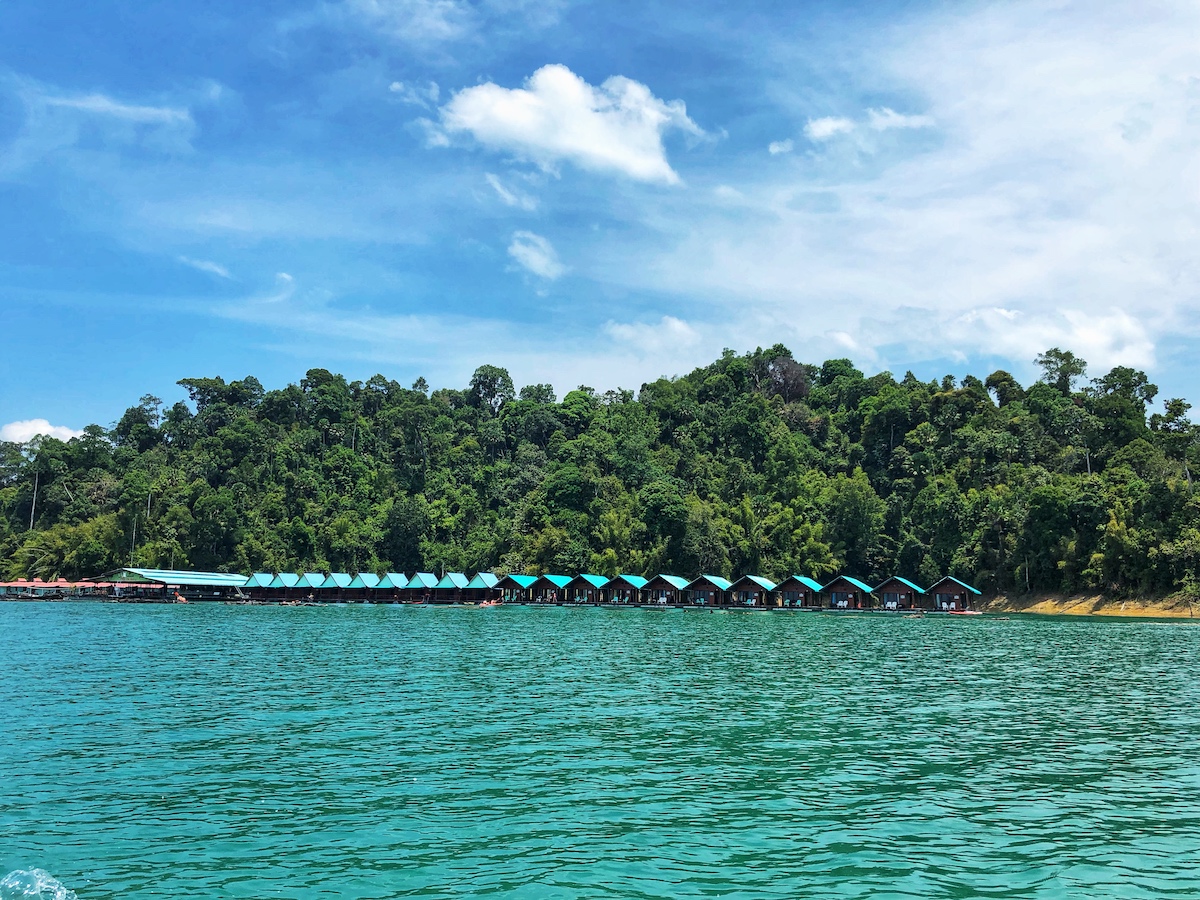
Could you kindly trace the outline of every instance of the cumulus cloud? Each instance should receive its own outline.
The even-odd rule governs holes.
[[[441,110],[440,129],[447,135],[469,135],[484,146],[509,153],[549,170],[566,161],[588,170],[626,176],[640,181],[676,184],[681,180],[667,160],[662,136],[673,130],[700,137],[704,132],[689,118],[682,100],[664,101],[654,96],[648,86],[621,76],[610,77],[599,86],[591,86],[564,65],[547,65],[536,71],[522,88],[508,89],[490,82],[459,91]]]
[[[804,130],[807,137],[814,141],[822,141],[830,139],[840,134],[845,134],[854,130],[855,124],[851,119],[840,117],[824,117],[808,120]]]
[[[534,210],[537,206],[537,199],[507,186],[495,175],[491,173],[485,173],[485,179],[499,197],[506,205],[528,211]]]
[[[794,141],[790,139],[770,142],[768,148],[768,152],[772,155],[786,154],[792,152],[794,148]]]
[[[179,262],[203,272],[217,276],[224,279],[231,279],[232,275],[227,268],[217,263],[206,260],[195,259],[184,256],[177,257]]]
[[[567,271],[559,260],[556,252],[548,240],[541,236],[529,231],[518,231],[513,234],[508,250],[509,255],[524,268],[535,275],[548,280],[554,280],[562,276]]]
[[[0,441],[24,443],[38,436],[47,436],[66,441],[83,434],[83,430],[76,430],[65,426],[53,425],[46,419],[39,418],[12,422],[0,427]]]

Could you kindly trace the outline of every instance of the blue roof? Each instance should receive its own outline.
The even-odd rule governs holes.
[[[736,588],[744,581],[748,580],[768,591],[772,591],[776,588],[776,584],[761,576],[745,575],[733,583],[732,587]]]
[[[822,585],[813,579],[806,576],[798,575],[793,575],[788,577],[799,582],[813,591],[818,593],[822,591]]]
[[[627,574],[619,574],[606,582],[606,586],[613,586],[616,581],[623,581],[636,589],[640,590],[648,583],[646,579],[640,576]]]
[[[537,577],[523,574],[510,574],[504,577],[518,584],[522,589],[528,589],[537,579]]]
[[[356,589],[360,588],[373,589],[379,585],[380,577],[372,573],[358,573],[347,587]]]
[[[918,593],[923,594],[927,592],[914,583],[904,578],[897,576],[892,576],[889,580],[893,580],[898,581],[911,588]]]
[[[317,572],[315,573],[310,572],[301,574],[296,586],[302,588],[319,588],[324,584],[326,577],[324,573]]]
[[[183,586],[228,587],[238,588],[247,586],[248,576],[234,573],[199,572],[140,568],[124,568],[103,576],[108,581],[131,582],[148,582]]]
[[[688,584],[688,588],[702,581],[708,581],[722,591],[728,591],[732,583],[728,580],[719,576],[711,575],[702,575]]]
[[[331,573],[319,587],[326,589],[330,589],[345,588],[350,586],[353,577],[346,573]]]
[[[470,581],[464,573],[446,573],[435,586],[438,589],[465,589]]]
[[[965,589],[977,595],[981,595],[981,591],[952,576],[946,576],[942,579],[929,590],[932,590],[947,581],[951,581],[959,585]]]
[[[411,589],[430,588],[437,587],[438,579],[434,574],[418,572],[411,578],[406,586]]]
[[[861,581],[849,576],[839,576],[830,581],[822,590],[828,589],[828,587],[838,580],[844,580],[865,593],[872,593],[873,589]]]
[[[546,574],[539,577],[548,581],[556,587],[560,589],[563,588],[573,580],[570,576]]]
[[[662,579],[672,586],[677,590],[682,590],[686,588],[688,584],[687,579],[678,576],[661,574],[655,576],[655,578]]]
[[[300,577],[297,573],[279,573],[272,581],[269,587],[274,588],[294,588],[299,581]]]
[[[402,573],[386,573],[380,580],[377,588],[382,589],[395,588],[400,589],[405,588],[408,584],[408,578]]]
[[[255,573],[249,577],[246,583],[246,587],[268,587],[275,577],[272,573]]]
[[[574,580],[582,579],[595,588],[601,588],[610,580],[604,576],[592,574],[580,574]]]
[[[495,587],[499,580],[498,576],[490,572],[480,572],[473,577],[466,586],[469,589],[490,589]]]

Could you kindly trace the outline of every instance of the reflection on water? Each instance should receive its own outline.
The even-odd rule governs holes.
[[[86,899],[155,896],[296,897],[466,896],[553,897],[1179,897],[1200,895],[1200,687],[1200,629],[1178,624],[1025,618],[1011,620],[586,609],[369,607],[305,608],[0,604],[0,709],[5,710],[0,766],[0,870],[46,868]]]

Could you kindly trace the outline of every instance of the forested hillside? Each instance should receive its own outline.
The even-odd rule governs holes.
[[[547,384],[515,389],[506,370],[483,365],[466,388],[429,391],[423,379],[408,389],[379,375],[361,383],[315,368],[298,384],[267,392],[256,379],[188,378],[180,382],[192,400],[165,407],[146,395],[109,430],[92,425],[81,438],[0,445],[0,565],[9,577],[88,577],[123,564],[238,571],[471,571],[806,575],[846,572],[872,581],[894,572],[927,583],[948,572],[990,591],[1098,589],[1114,593],[1196,592],[1200,550],[1200,502],[1192,495],[1191,472],[1200,459],[1200,440],[1183,399],[1146,418],[1157,390],[1141,372],[1121,367],[1088,382],[1084,361],[1056,348],[1039,356],[1044,378],[1026,389],[1006,372],[933,382],[883,373],[867,377],[844,358],[806,366],[777,346],[740,356],[732,352],[684,377],[602,394],[582,386],[558,400]]]

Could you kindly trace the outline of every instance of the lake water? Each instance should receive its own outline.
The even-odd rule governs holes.
[[[1200,628],[1184,623],[1034,618],[1010,619],[540,608],[268,607],[0,603],[0,875],[19,870],[0,897],[22,896],[13,884],[40,868],[85,900],[100,898],[669,897],[1155,898],[1200,896]]]

